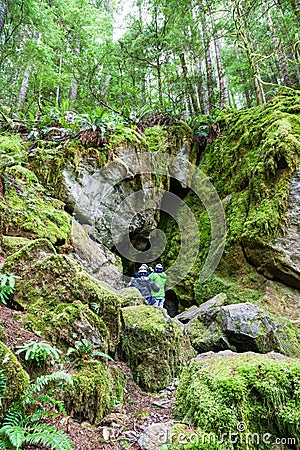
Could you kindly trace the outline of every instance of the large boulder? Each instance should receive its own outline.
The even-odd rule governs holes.
[[[249,351],[255,351],[261,353],[266,353],[273,350],[289,355],[300,355],[300,349],[299,343],[296,337],[295,331],[287,320],[276,320],[260,307],[254,304],[248,302],[236,304],[225,305],[226,297],[223,293],[206,302],[198,307],[193,307],[175,317],[182,322],[187,330],[193,347],[199,352],[214,351],[229,349],[240,352]]]
[[[112,364],[105,366],[100,362],[92,361],[82,363],[78,369],[72,375],[73,385],[65,387],[64,396],[64,404],[67,411],[74,419],[80,422],[87,421],[95,425],[99,425],[104,416],[108,414],[115,405],[123,401],[123,396],[125,381],[124,377],[117,367]]]
[[[183,443],[189,444],[185,448],[233,449],[238,450],[263,448],[269,450],[274,448],[275,439],[290,437],[291,448],[296,448],[300,438],[299,429],[299,410],[297,406],[299,401],[300,365],[300,360],[288,358],[276,353],[261,355],[250,352],[242,354],[237,354],[230,351],[200,355],[184,369],[176,394],[175,411],[175,418],[179,421],[193,425],[193,439],[188,434],[191,430],[191,426],[185,426],[187,435],[182,429],[180,437],[181,449]]]
[[[138,306],[130,306],[122,309],[122,315],[124,323],[123,329],[121,335],[121,355],[131,368],[134,379],[141,387],[148,391],[152,392],[160,390],[166,387],[174,377],[179,375],[185,364],[193,357],[195,353],[191,346],[188,338],[181,325],[176,321],[167,316],[165,312],[159,308],[147,305],[142,305]]]
[[[248,245],[245,242],[245,250],[248,260],[258,268],[256,269],[268,278],[281,281],[287,285],[295,288],[300,289],[300,242],[299,238],[300,230],[300,169],[294,172],[290,182],[290,190],[288,200],[288,206],[285,221],[285,225],[282,234],[275,239],[267,243],[259,243]]]
[[[112,292],[105,289],[101,283],[91,277],[70,257],[56,253],[54,247],[45,239],[32,242],[7,258],[3,267],[4,272],[13,273],[18,276],[14,297],[14,301],[23,307],[27,313],[26,320],[27,326],[40,333],[52,342],[65,347],[74,346],[74,342],[84,338],[89,340],[98,348],[105,352],[109,349],[113,352],[118,341],[120,326],[120,301],[118,296]]]

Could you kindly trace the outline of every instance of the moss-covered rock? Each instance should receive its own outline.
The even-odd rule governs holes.
[[[199,353],[229,349],[240,352],[253,351],[260,353],[266,353],[271,351],[275,351],[292,356],[300,356],[300,346],[295,330],[287,319],[273,317],[264,310],[256,305],[248,302],[244,303],[225,305],[225,301],[219,302],[221,295],[215,297],[196,308],[191,308],[177,317],[180,321],[184,320],[185,326],[193,346]]]
[[[9,256],[14,253],[15,253],[21,249],[21,248],[30,243],[30,240],[26,238],[22,237],[14,236],[3,236],[2,238],[1,247],[4,252],[7,256]]]
[[[196,195],[190,192],[184,200],[192,210],[199,226],[199,256],[197,262],[187,277],[174,289],[182,307],[186,307],[196,300],[198,304],[221,292],[226,292],[230,302],[245,301],[257,301],[264,296],[263,277],[254,274],[253,265],[264,275],[299,289],[299,268],[295,269],[296,260],[283,250],[289,246],[287,241],[278,250],[277,239],[286,232],[285,226],[289,216],[288,203],[291,181],[299,167],[300,155],[300,98],[299,91],[283,90],[266,104],[249,110],[236,111],[220,117],[221,134],[211,143],[207,145],[200,161],[199,168],[208,175],[222,200],[226,215],[227,233],[225,253],[217,270],[203,285],[199,285],[197,279],[208,252],[210,243],[210,222],[206,211]],[[181,241],[176,223],[168,220],[164,227],[169,241],[168,251],[163,257],[166,266],[171,265],[177,257]],[[290,247],[295,247],[294,240],[290,240]]]
[[[102,363],[98,362],[86,362],[77,372],[72,375],[73,386],[67,388],[65,392],[65,406],[68,413],[75,419],[81,422],[87,421],[94,425],[98,425],[104,416],[108,414],[111,409],[117,404],[122,402],[125,381],[124,377],[119,370],[115,366],[111,365],[104,367]]]
[[[14,166],[6,169],[4,175],[6,185],[4,198],[0,198],[0,233],[15,236],[19,236],[29,238],[47,238],[53,243],[62,244],[69,240],[71,232],[71,219],[69,215],[63,211],[64,203],[49,197],[46,190],[38,181],[34,173],[22,166]]]
[[[1,403],[0,419],[5,412],[14,402],[18,400],[23,393],[27,387],[29,383],[29,376],[22,367],[14,354],[0,341],[0,370],[4,373],[6,380],[6,388],[4,397]]]
[[[170,448],[207,449],[223,448],[239,450],[263,448],[267,450],[274,448],[275,438],[286,437],[294,438],[295,442],[299,442],[299,430],[300,418],[299,411],[300,361],[272,353],[265,355],[247,353],[238,355],[231,352],[220,353],[201,356],[191,363],[184,369],[177,392],[175,407],[175,415],[178,420],[191,423],[196,427],[193,446],[175,446]],[[211,447],[208,439],[211,432]],[[268,436],[270,441],[262,440]],[[216,447],[216,443],[224,446]]]
[[[7,258],[2,270],[18,275],[14,297],[14,301],[23,306],[27,312],[26,320],[27,326],[39,332],[53,343],[66,347],[83,338],[89,339],[92,343],[106,352],[109,348],[113,351],[118,341],[120,325],[120,302],[117,295],[103,288],[103,286],[84,272],[81,267],[68,256],[57,254],[53,246],[45,239],[33,241],[16,253]]]
[[[164,388],[171,382],[172,378],[179,375],[184,365],[193,357],[194,353],[187,336],[184,332],[182,327],[174,320],[165,317],[161,309],[144,305],[138,306],[130,306],[122,309],[122,313],[124,322],[124,328],[121,335],[121,349],[124,359],[128,364],[132,371],[133,376],[136,382],[147,391],[157,391]]]

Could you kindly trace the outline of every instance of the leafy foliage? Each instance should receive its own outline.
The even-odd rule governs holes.
[[[7,305],[7,302],[11,294],[14,292],[15,284],[16,277],[12,274],[1,274],[0,272],[0,301],[5,305]]]
[[[47,424],[43,422],[45,418],[56,414],[55,409],[63,410],[62,403],[57,401],[51,395],[42,393],[43,389],[50,386],[54,382],[61,382],[72,383],[71,377],[64,372],[55,372],[52,374],[40,377],[28,387],[21,397],[10,409],[7,413],[1,425],[0,432],[0,450],[18,450],[29,444],[37,445],[55,450],[72,450],[72,444],[70,438],[61,431],[57,431],[55,427]],[[3,382],[5,386],[5,378],[3,373],[0,369],[0,402],[3,397],[5,392]]]
[[[112,361],[114,360],[107,354],[97,350],[95,350],[92,343],[86,339],[82,339],[81,341],[76,341],[75,343],[75,347],[73,348],[69,348],[67,352],[67,359],[68,357],[70,361],[75,361],[79,363],[80,363],[81,360],[89,360],[89,361],[100,358],[105,358]]]
[[[15,348],[19,348],[18,349],[15,354],[25,353],[25,361],[31,361],[35,363],[39,366],[45,361],[49,358],[51,358],[53,363],[58,360],[59,360],[61,352],[60,350],[46,342],[42,341],[31,341]]]

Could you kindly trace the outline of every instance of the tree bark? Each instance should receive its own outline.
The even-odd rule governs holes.
[[[29,86],[32,68],[30,67],[26,69],[25,70],[22,81],[18,99],[17,108],[18,111],[22,110],[22,108],[26,99],[27,94]]]
[[[200,112],[198,103],[196,93],[190,80],[188,75],[188,71],[185,59],[185,56],[183,52],[179,55],[180,58],[181,66],[183,73],[184,78],[187,89],[187,93],[190,98],[194,114],[198,115]]]
[[[207,80],[208,102],[208,110],[210,114],[213,111],[215,102],[214,93],[213,69],[210,49],[210,38],[208,34],[207,22],[205,17],[203,14],[202,19],[202,31],[204,47],[205,54],[206,72]]]
[[[275,48],[278,56],[279,63],[282,73],[285,85],[288,87],[291,87],[290,77],[289,77],[287,65],[283,51],[279,40],[277,36],[271,15],[267,4],[264,0],[262,3],[263,5],[264,11],[266,15],[269,27],[272,34],[273,39]]]
[[[0,8],[0,33],[1,33],[4,26],[7,13],[7,0],[0,0],[1,1]]]
[[[257,105],[264,104],[264,93],[263,88],[261,84],[260,79],[258,67],[256,63],[254,55],[252,51],[250,42],[247,35],[244,25],[244,17],[240,7],[240,1],[236,0],[234,10],[234,17],[236,28],[237,36],[243,41],[244,47],[243,47],[247,55],[248,60],[252,73],[256,99]]]

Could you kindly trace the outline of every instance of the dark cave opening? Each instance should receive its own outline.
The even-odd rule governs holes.
[[[171,317],[175,317],[178,313],[179,300],[175,292],[174,291],[170,289],[171,290],[167,290],[166,293],[164,307],[167,311],[169,316]]]

